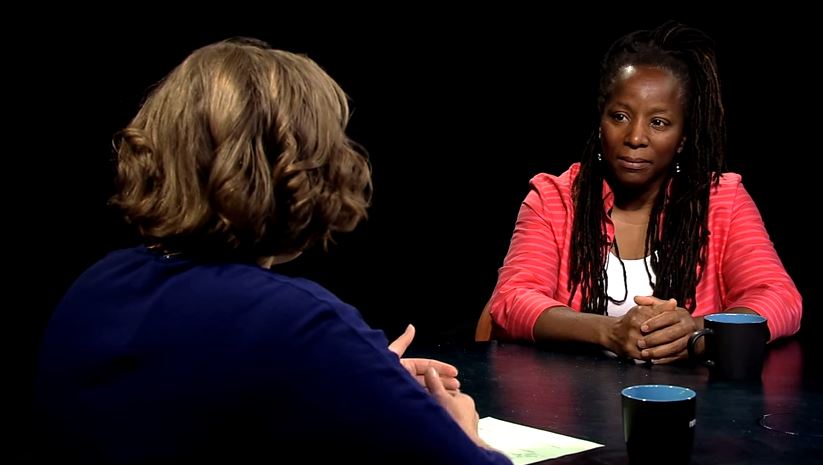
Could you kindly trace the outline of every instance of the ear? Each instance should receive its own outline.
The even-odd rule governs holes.
[[[684,136],[681,140],[676,150],[676,153],[681,153],[684,147],[686,141],[686,137]]]

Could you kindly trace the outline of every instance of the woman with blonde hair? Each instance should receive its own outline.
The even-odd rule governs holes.
[[[325,246],[333,233],[351,231],[365,217],[372,187],[368,160],[345,134],[349,113],[346,95],[318,65],[306,57],[273,49],[258,41],[245,39],[219,42],[194,51],[157,86],[117,141],[117,192],[112,201],[143,236],[145,245],[112,253],[87,270],[64,296],[47,329],[40,359],[36,399],[38,425],[42,427],[46,452],[63,461],[88,463],[275,462],[297,455],[312,462],[363,460],[364,456],[377,463],[511,463],[502,455],[487,448],[479,438],[474,400],[459,391],[455,367],[434,360],[398,359],[413,338],[413,327],[390,346],[382,332],[369,328],[357,311],[314,282],[269,271],[270,266],[288,261],[313,245]]]

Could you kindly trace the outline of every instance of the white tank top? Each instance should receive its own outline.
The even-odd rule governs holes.
[[[614,254],[610,252],[607,261],[606,270],[608,281],[607,295],[616,300],[621,300],[626,293],[626,300],[621,304],[617,304],[609,300],[607,307],[607,315],[617,317],[622,316],[635,306],[634,297],[639,295],[644,296],[650,296],[653,292],[646,270],[647,265],[653,283],[656,279],[650,263],[650,257],[645,258],[646,265],[644,267],[644,259],[622,259],[626,271],[627,285],[624,284],[623,271],[619,260]]]

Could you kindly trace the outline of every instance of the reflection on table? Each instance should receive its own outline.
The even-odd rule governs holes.
[[[799,341],[791,340],[769,346],[761,383],[710,381],[706,367],[687,364],[653,366],[611,358],[597,351],[565,347],[540,347],[498,342],[482,343],[448,344],[415,350],[407,355],[436,358],[452,363],[459,368],[462,390],[474,396],[480,417],[490,416],[600,443],[606,447],[553,460],[552,464],[592,463],[611,464],[627,464],[623,435],[620,391],[624,387],[639,384],[671,384],[689,387],[697,392],[697,422],[692,464],[792,464],[823,463],[823,439],[819,421],[823,418],[823,373],[808,366],[804,369],[804,350]],[[766,414],[779,414],[781,428],[788,426],[804,434],[792,435],[764,428],[758,421]]]

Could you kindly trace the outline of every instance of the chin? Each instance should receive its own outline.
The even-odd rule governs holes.
[[[619,172],[613,177],[621,186],[628,187],[640,187],[654,183],[653,177],[649,176],[649,173],[635,172]]]

